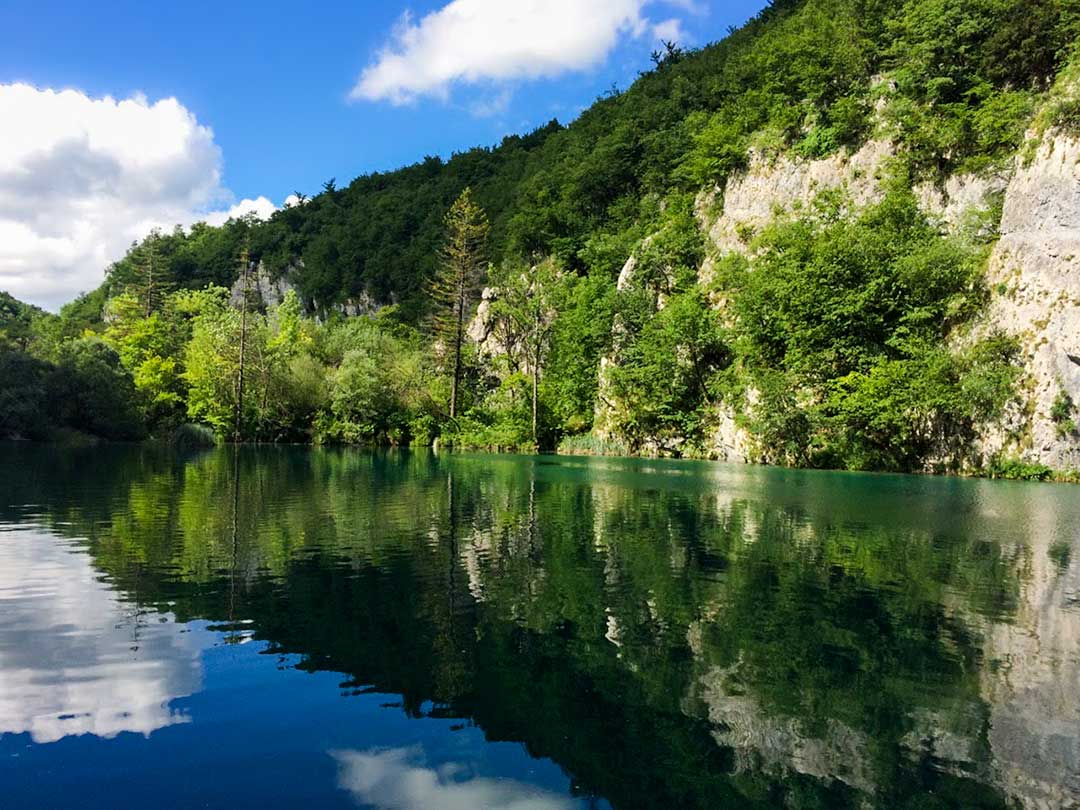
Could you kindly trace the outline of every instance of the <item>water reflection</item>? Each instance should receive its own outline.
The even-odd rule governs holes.
[[[88,554],[36,530],[0,532],[0,733],[29,733],[35,743],[50,743],[72,735],[91,734],[108,739],[126,731],[147,735],[159,729],[188,721],[183,713],[169,709],[170,701],[200,690],[201,673],[197,643],[168,615],[139,607],[136,602],[123,601],[101,578]]]
[[[339,781],[342,788],[349,791],[362,805],[383,810],[426,810],[431,807],[446,810],[474,810],[479,807],[494,810],[571,810],[579,805],[563,796],[512,780],[490,778],[476,775],[472,767],[463,763],[451,762],[432,767],[427,765],[422,747],[414,747],[367,751],[339,751],[332,754],[339,765]]]
[[[555,787],[418,748],[407,730],[390,741],[334,747],[338,785],[362,804],[383,807],[455,806],[560,807],[582,798],[619,807],[939,807],[1080,807],[1080,498],[1072,488],[902,477],[811,473],[699,464],[271,450],[217,451],[185,460],[146,451],[100,451],[85,461],[15,448],[0,451],[0,525],[44,527],[0,535],[0,564],[13,571],[0,595],[22,605],[18,624],[0,616],[0,634],[20,625],[23,638],[1,636],[4,718],[27,704],[19,672],[38,667],[35,718],[87,713],[68,697],[55,672],[96,672],[90,681],[140,681],[121,694],[139,698],[97,713],[145,733],[184,718],[167,701],[199,690],[198,659],[177,627],[202,619],[303,671],[342,673],[341,697],[395,693],[407,718],[459,719],[481,728],[489,741],[513,741],[562,767],[575,788]],[[129,614],[142,617],[138,655],[133,657]],[[317,726],[334,716],[327,708],[303,721]],[[30,728],[26,719],[1,726],[13,732]],[[208,678],[206,691],[229,688]],[[270,743],[252,738],[253,754]]]

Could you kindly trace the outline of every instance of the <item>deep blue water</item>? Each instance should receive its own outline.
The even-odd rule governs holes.
[[[34,446],[0,446],[0,808],[255,807],[497,808],[630,807],[1080,807],[1080,491],[1072,487],[776,470],[697,463],[271,449],[224,449],[187,457],[132,447],[73,452]]]

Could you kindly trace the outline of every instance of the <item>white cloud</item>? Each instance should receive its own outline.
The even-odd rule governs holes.
[[[423,95],[445,97],[454,82],[474,83],[550,77],[595,66],[612,51],[622,36],[642,37],[653,28],[642,11],[655,0],[491,0],[453,0],[447,5],[415,22],[409,14],[403,16],[386,47],[360,77],[351,94],[352,99],[388,100],[395,104],[408,103]],[[687,0],[668,0],[668,4],[688,10]],[[664,23],[666,32],[673,30],[670,20]]]
[[[510,103],[512,94],[509,89],[504,89],[490,99],[476,101],[471,104],[469,108],[471,114],[478,118],[489,118],[501,115],[507,111]]]
[[[176,224],[188,225],[200,219],[225,220],[218,212],[232,204],[233,196],[222,184],[222,154],[210,129],[174,98],[151,102],[141,95],[126,99],[92,98],[80,91],[41,89],[25,84],[0,84],[0,203],[0,288],[24,300],[54,308],[101,283],[107,265],[121,257],[132,241],[143,237],[154,227],[172,228]],[[264,197],[233,207],[268,215],[274,206]]]
[[[415,747],[368,751],[349,751],[331,752],[339,765],[339,785],[353,795],[359,803],[383,810],[425,810],[436,807],[445,810],[473,810],[480,807],[489,810],[570,810],[579,804],[555,793],[513,780],[478,777],[466,778],[470,769],[455,763],[447,763],[436,769],[425,765],[421,747]]]
[[[212,212],[203,218],[209,225],[220,226],[230,219],[237,219],[244,216],[253,215],[262,220],[268,219],[278,208],[274,203],[264,196],[260,196],[255,199],[244,199],[227,210]],[[295,200],[295,194],[286,199],[286,205]]]
[[[124,602],[93,567],[88,554],[69,543],[33,530],[22,530],[0,542],[0,673],[0,735],[29,733],[34,742],[47,743],[86,733],[109,739],[127,731],[148,735],[161,728],[191,721],[187,715],[169,706],[175,699],[199,692],[202,680],[200,651],[206,640],[198,634],[187,633],[170,615],[148,611],[137,615],[133,605]]]
[[[686,37],[681,20],[675,18],[671,18],[658,23],[653,26],[653,36],[659,40],[677,43],[686,43]]]

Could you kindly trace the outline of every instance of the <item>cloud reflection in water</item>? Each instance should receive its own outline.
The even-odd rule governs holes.
[[[350,792],[359,803],[385,810],[418,810],[437,807],[443,810],[474,810],[479,807],[495,810],[567,810],[578,806],[572,799],[517,781],[476,776],[469,778],[470,769],[460,763],[446,763],[433,768],[426,763],[423,750],[420,746],[364,751],[335,751],[330,753],[339,764],[339,785]]]
[[[36,530],[0,533],[0,733],[29,733],[35,743],[51,743],[69,736],[89,734],[108,739],[124,732],[149,733],[190,719],[168,707],[171,700],[200,691],[202,678],[198,640],[175,623],[171,615],[138,609],[103,582],[87,554],[71,544]]]

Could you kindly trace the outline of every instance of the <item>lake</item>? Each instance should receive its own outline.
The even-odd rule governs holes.
[[[1080,489],[1066,486],[785,470],[689,462],[228,447],[187,456],[146,448],[107,447],[75,452],[33,445],[0,446],[0,807],[161,808],[274,806],[408,808],[971,808],[1080,806]]]

